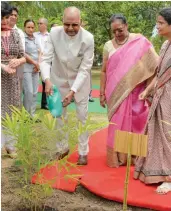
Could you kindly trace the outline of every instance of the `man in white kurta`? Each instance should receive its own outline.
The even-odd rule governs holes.
[[[38,21],[38,26],[39,32],[35,32],[34,35],[36,38],[38,42],[38,44],[40,48],[39,50],[40,50],[42,55],[43,55],[47,41],[48,40],[49,32],[47,31],[48,27],[48,20],[45,18],[40,18]],[[45,84],[42,80],[42,92],[41,105],[41,109],[48,109],[46,97],[45,88]]]
[[[90,91],[90,71],[93,63],[94,51],[94,40],[93,35],[81,27],[80,11],[74,7],[70,7],[65,9],[63,19],[63,26],[59,26],[55,27],[51,30],[45,51],[40,66],[41,71],[43,80],[45,81],[46,87],[45,89],[47,94],[52,94],[52,84],[54,84],[58,87],[60,92],[62,96],[64,109],[63,110],[63,115],[66,120],[66,108],[70,103],[73,97],[75,98],[76,110],[78,120],[83,124],[87,123],[86,122],[88,111],[88,99]],[[87,165],[87,155],[89,151],[88,142],[88,131],[79,136],[78,151],[79,155],[78,162],[79,165]],[[64,140],[61,142],[57,143],[57,148],[61,157],[64,157],[68,152],[68,140]],[[59,119],[58,121],[60,125],[61,124]]]

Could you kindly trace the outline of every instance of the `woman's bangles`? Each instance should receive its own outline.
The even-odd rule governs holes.
[[[100,93],[99,97],[100,96],[105,96],[105,93]]]

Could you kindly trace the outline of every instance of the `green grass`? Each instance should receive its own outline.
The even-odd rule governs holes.
[[[91,73],[92,77],[92,84],[94,89],[94,85],[96,88],[97,86],[100,87],[100,71],[102,70],[98,69],[92,69]]]
[[[94,98],[94,102],[89,102],[89,109],[88,111],[92,113],[101,113],[105,115],[107,115],[107,110],[106,108],[102,108],[100,105],[99,98]],[[92,89],[99,89],[100,87],[100,69],[92,69],[91,73],[92,77]],[[38,93],[37,98],[38,109],[39,108],[40,108],[41,97],[41,93]],[[71,111],[75,111],[75,105],[76,104],[72,103],[68,106],[68,110]]]
[[[100,86],[100,73],[101,69],[92,69],[91,72],[92,79],[92,83],[93,89],[98,89]],[[39,84],[41,84],[41,80],[40,79]]]

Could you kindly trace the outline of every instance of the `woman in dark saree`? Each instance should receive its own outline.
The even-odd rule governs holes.
[[[165,194],[171,190],[171,134],[168,132],[171,131],[171,8],[166,8],[161,10],[157,19],[157,27],[159,35],[166,37],[167,39],[164,43],[161,49],[160,56],[160,60],[158,68],[157,75],[149,86],[145,90],[139,97],[143,100],[149,95],[152,90],[154,90],[154,95],[151,107],[148,118],[147,130],[146,131],[148,135],[148,153],[146,158],[138,158],[135,169],[134,176],[135,179],[139,179],[146,184],[163,183],[156,189],[157,193],[161,194]]]

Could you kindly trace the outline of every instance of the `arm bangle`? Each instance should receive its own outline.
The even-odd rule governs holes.
[[[105,96],[105,94],[100,94],[100,96]]]

